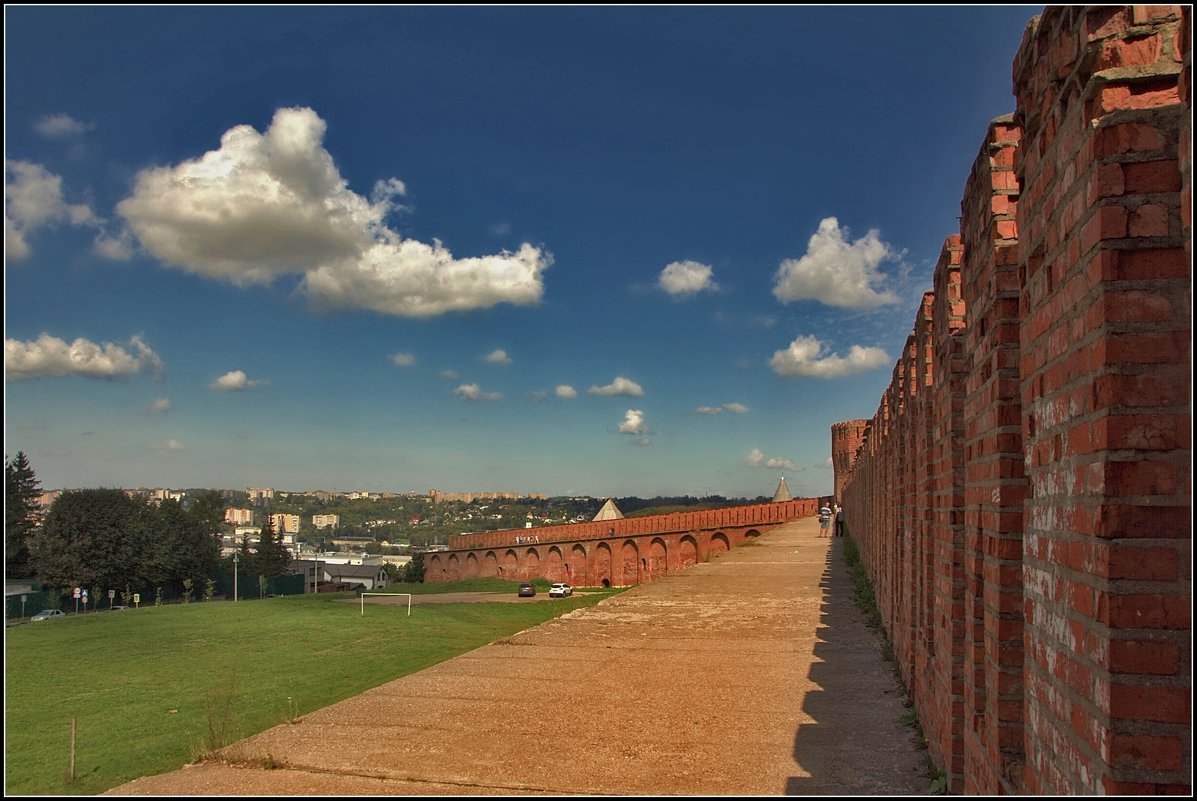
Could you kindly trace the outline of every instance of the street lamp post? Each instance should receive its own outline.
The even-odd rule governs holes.
[[[237,602],[238,598],[238,571],[239,553],[235,552],[233,556],[234,566],[234,602]]]

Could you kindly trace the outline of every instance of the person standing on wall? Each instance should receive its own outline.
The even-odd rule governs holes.
[[[831,509],[825,504],[820,509],[819,515],[820,527],[820,537],[829,537],[829,526],[832,515]]]
[[[842,506],[837,504],[835,508],[834,516],[835,536],[838,537],[842,537],[844,528],[844,510]]]

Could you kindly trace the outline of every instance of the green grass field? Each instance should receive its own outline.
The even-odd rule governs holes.
[[[309,595],[253,601],[197,603],[88,614],[7,628],[5,646],[6,794],[45,795],[96,794],[137,777],[174,770],[219,747],[538,624],[579,607],[591,605],[619,590],[575,594],[572,598],[520,603],[416,604],[408,617],[407,605],[367,606],[364,617],[353,593]],[[514,581],[484,586],[465,583],[418,586],[420,595],[433,588],[442,592],[498,590],[515,594]],[[75,719],[75,779],[70,781],[71,718]],[[388,591],[408,591],[402,585]]]

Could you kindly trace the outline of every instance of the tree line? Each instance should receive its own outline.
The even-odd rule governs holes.
[[[159,505],[110,487],[62,492],[43,514],[39,502],[40,486],[24,452],[18,452],[11,462],[6,455],[6,578],[39,578],[43,584],[64,591],[74,587],[119,590],[124,594],[167,586],[185,595],[208,584],[213,575],[232,570],[231,560],[221,558],[225,504],[216,490],[204,493],[186,509],[176,500],[163,500]],[[250,575],[278,576],[286,573],[290,555],[270,525],[266,525],[257,549],[250,551],[244,541],[238,568]]]

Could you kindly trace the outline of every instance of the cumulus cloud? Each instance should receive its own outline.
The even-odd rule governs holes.
[[[722,408],[709,406],[700,406],[695,409],[695,412],[706,415],[717,415],[722,412]]]
[[[767,457],[758,449],[754,448],[749,454],[746,459],[748,465],[754,467],[764,467],[774,469],[784,469],[796,471],[800,468],[791,460],[778,457]]]
[[[81,122],[75,119],[68,114],[62,113],[46,115],[40,118],[34,123],[35,130],[45,138],[66,138],[81,135],[93,129],[95,125]]]
[[[156,449],[164,453],[176,453],[185,450],[185,445],[176,439],[171,438],[159,442],[154,445]]]
[[[832,306],[854,309],[867,309],[899,302],[895,292],[882,288],[886,278],[878,268],[883,261],[899,259],[900,255],[879,238],[878,230],[871,230],[863,237],[853,242],[848,240],[848,229],[840,227],[836,218],[829,217],[822,220],[817,231],[809,240],[807,253],[799,259],[786,259],[781,262],[773,291],[776,298],[783,303],[803,299],[813,299]]]
[[[40,165],[23,161],[5,161],[5,239],[6,257],[15,260],[25,259],[31,253],[27,237],[38,229],[64,223],[94,226],[99,223],[90,208],[84,204],[68,204],[64,198],[61,177],[53,174]]]
[[[556,387],[555,392],[556,397],[560,399],[572,399],[576,398],[578,393],[572,386],[563,384]]]
[[[145,250],[165,264],[238,285],[267,284],[282,275],[300,275],[300,288],[316,307],[360,308],[398,316],[429,317],[452,311],[485,308],[501,303],[537,304],[543,295],[543,271],[551,265],[551,255],[525,242],[516,252],[458,259],[437,240],[430,244],[404,239],[385,224],[386,217],[400,207],[395,199],[407,191],[398,179],[377,182],[369,199],[351,191],[322,143],[327,125],[311,108],[279,108],[264,134],[245,124],[234,127],[222,136],[219,148],[177,165],[147,169],[137,175],[133,193],[116,207]]]
[[[391,360],[393,364],[399,367],[407,367],[415,364],[415,358],[412,353],[398,352],[391,356]]]
[[[486,355],[485,360],[488,364],[503,365],[508,365],[512,363],[512,359],[508,355],[506,351],[502,349],[497,349]]]
[[[149,411],[154,414],[163,414],[171,412],[173,408],[171,400],[167,398],[156,398],[149,406]]]
[[[482,401],[498,401],[502,399],[502,395],[497,392],[483,392],[478,384],[463,384],[453,390],[453,394],[467,401],[473,402]]]
[[[635,382],[618,375],[610,384],[602,387],[596,386],[592,386],[587,390],[588,394],[607,396],[642,396],[644,393],[642,387]]]
[[[749,411],[748,407],[737,402],[731,402],[723,405],[723,408],[735,414],[744,414]]]
[[[208,387],[213,390],[227,392],[242,391],[267,384],[266,380],[250,380],[244,371],[236,370],[227,373],[214,380]]]
[[[685,296],[692,295],[705,290],[712,291],[718,289],[718,285],[713,281],[713,272],[711,267],[694,261],[682,261],[668,264],[662,271],[658,280],[658,285],[669,294],[675,296]]]
[[[847,356],[829,355],[827,346],[812,335],[794,339],[786,349],[776,351],[769,363],[776,374],[785,377],[811,377],[828,379],[867,371],[890,364],[890,357],[880,348],[855,345],[851,347]]]
[[[44,377],[74,375],[91,378],[106,379],[124,378],[145,371],[160,375],[163,365],[157,354],[137,336],[131,338],[128,348],[109,342],[98,344],[79,337],[71,343],[43,332],[34,342],[5,339],[5,372],[10,380]]]
[[[646,425],[644,411],[635,409],[630,409],[625,412],[625,416],[623,422],[618,426],[619,433],[633,435],[644,435],[650,433],[650,429]]]

